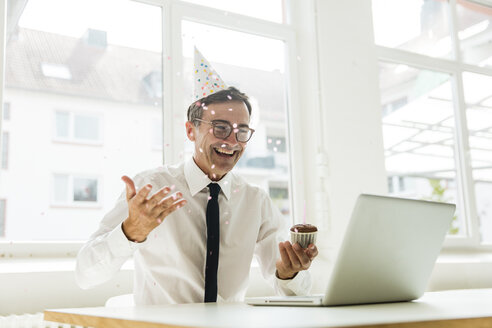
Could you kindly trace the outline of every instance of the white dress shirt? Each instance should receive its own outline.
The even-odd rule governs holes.
[[[153,186],[151,195],[166,185],[182,193],[188,204],[166,217],[161,224],[152,231],[143,243],[135,243],[128,240],[122,231],[121,224],[129,216],[125,192],[118,200],[115,206],[102,220],[99,228],[82,248],[77,256],[76,280],[80,287],[89,288],[110,280],[127,260],[133,256],[135,268],[134,275],[134,295],[136,304],[161,304],[203,302],[204,296],[204,276],[206,260],[206,210],[209,194],[207,185],[212,182],[192,159],[177,166],[165,166],[138,174],[134,179],[137,190],[148,183]],[[279,257],[278,243],[287,239],[289,226],[263,189],[250,185],[243,179],[229,171],[218,183],[221,188],[219,195],[220,221],[220,241],[218,275],[218,292],[217,301],[243,301],[247,289],[251,262],[255,254],[264,277],[272,282],[278,294],[287,295],[307,295],[311,286],[310,277],[308,271],[301,271],[292,280],[281,280],[275,277],[276,261]]]

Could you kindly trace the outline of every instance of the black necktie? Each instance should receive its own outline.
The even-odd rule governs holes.
[[[216,302],[217,296],[217,274],[219,255],[219,244],[220,240],[219,231],[219,214],[218,195],[220,191],[220,186],[215,183],[210,183],[208,186],[210,190],[210,198],[207,205],[206,215],[207,231],[207,252],[206,257],[205,280],[205,291],[204,302]]]

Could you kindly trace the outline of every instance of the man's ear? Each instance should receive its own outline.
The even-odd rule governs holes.
[[[195,141],[195,126],[189,121],[187,121],[186,124],[186,130],[187,136],[190,141]]]

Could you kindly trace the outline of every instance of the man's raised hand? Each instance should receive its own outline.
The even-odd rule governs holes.
[[[123,176],[122,179],[126,185],[126,195],[129,212],[128,218],[123,223],[122,227],[124,233],[129,240],[136,242],[141,242],[145,240],[150,232],[162,222],[170,214],[179,208],[185,205],[187,201],[185,200],[180,192],[169,195],[172,189],[168,187],[164,187],[148,198],[152,188],[150,184],[145,185],[137,192],[133,180],[127,176]]]

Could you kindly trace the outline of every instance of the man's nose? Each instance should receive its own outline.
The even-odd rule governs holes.
[[[233,132],[232,130],[230,134],[226,139],[223,140],[226,141],[229,145],[233,146],[237,145],[239,143],[236,138],[236,134],[233,128]]]

